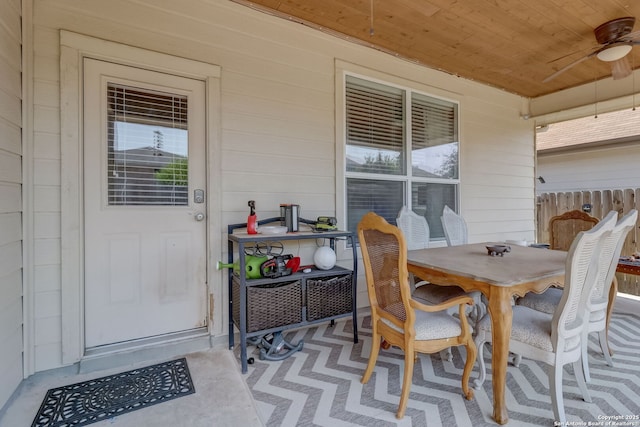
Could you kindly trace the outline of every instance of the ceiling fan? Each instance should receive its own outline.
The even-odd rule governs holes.
[[[632,46],[640,43],[640,31],[632,32],[635,21],[635,17],[624,17],[609,21],[599,26],[594,30],[594,34],[599,45],[586,55],[560,69],[542,81],[546,83],[574,66],[594,56],[603,61],[611,63],[612,76],[614,80],[623,78],[631,74],[632,70],[626,55],[632,50]]]

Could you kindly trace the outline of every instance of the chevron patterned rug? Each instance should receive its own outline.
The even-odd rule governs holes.
[[[382,350],[369,384],[363,385],[359,382],[367,363],[371,341],[370,316],[359,318],[359,344],[353,344],[351,320],[337,321],[334,326],[328,324],[287,332],[286,337],[292,344],[304,339],[304,348],[283,361],[260,361],[257,348],[250,346],[247,351],[255,360],[245,377],[266,427],[321,426],[337,427],[344,426],[495,426],[492,416],[492,381],[487,380],[471,402],[463,399],[460,382],[464,358],[458,348],[453,348],[453,362],[442,361],[439,355],[421,355],[416,363],[410,397],[405,417],[401,421],[395,418],[401,386],[403,355],[398,349]],[[610,331],[610,344],[614,352],[615,367],[606,367],[594,334],[590,338],[589,349],[592,380],[589,387],[593,403],[583,401],[570,367],[565,368],[563,386],[565,408],[569,425],[608,425],[640,425],[640,317],[624,314],[614,314]],[[510,420],[508,426],[554,426],[547,376],[547,365],[523,358],[519,367],[510,366],[508,370],[506,397]],[[490,346],[485,351],[489,379],[491,366]],[[477,365],[472,374],[472,379],[478,376]]]

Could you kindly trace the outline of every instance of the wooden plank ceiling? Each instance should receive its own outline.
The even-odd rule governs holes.
[[[639,18],[633,31],[640,31],[640,0],[250,0],[233,0],[239,3],[327,32],[418,63],[427,67],[443,71],[527,97],[532,98],[588,83],[611,76],[611,65],[593,56],[546,83],[543,80],[568,64],[592,52],[599,46],[593,31],[597,26],[613,19],[630,16]],[[640,66],[640,46],[635,46],[628,56],[630,64],[634,69]]]

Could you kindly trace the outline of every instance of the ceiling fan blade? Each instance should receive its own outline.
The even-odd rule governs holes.
[[[603,45],[599,45],[588,49],[583,49],[575,51],[569,53],[553,59],[547,62],[547,64],[551,64],[562,59],[572,56],[579,53],[582,53],[583,55],[588,57],[598,53],[599,51],[603,49]],[[640,43],[640,39],[639,42],[637,43]]]
[[[611,63],[611,67],[613,80],[616,80],[624,78],[630,75],[632,71],[630,64],[626,56],[622,58]]]
[[[615,42],[629,42],[638,41],[640,38],[640,30],[638,31],[632,32],[623,36],[622,36],[615,40]]]
[[[585,51],[584,49],[582,50],[574,51],[548,61],[547,60],[547,64],[551,64],[555,62],[571,56],[575,55],[579,53],[583,53]],[[599,46],[596,48],[600,48]]]
[[[548,82],[556,77],[561,74],[573,67],[597,54],[598,50],[588,55],[584,56],[573,62],[558,70],[554,73],[547,77],[541,82],[545,83]]]

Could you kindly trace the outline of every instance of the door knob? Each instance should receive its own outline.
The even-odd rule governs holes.
[[[196,221],[203,221],[205,217],[205,215],[203,213],[199,212],[195,214],[194,217]]]

